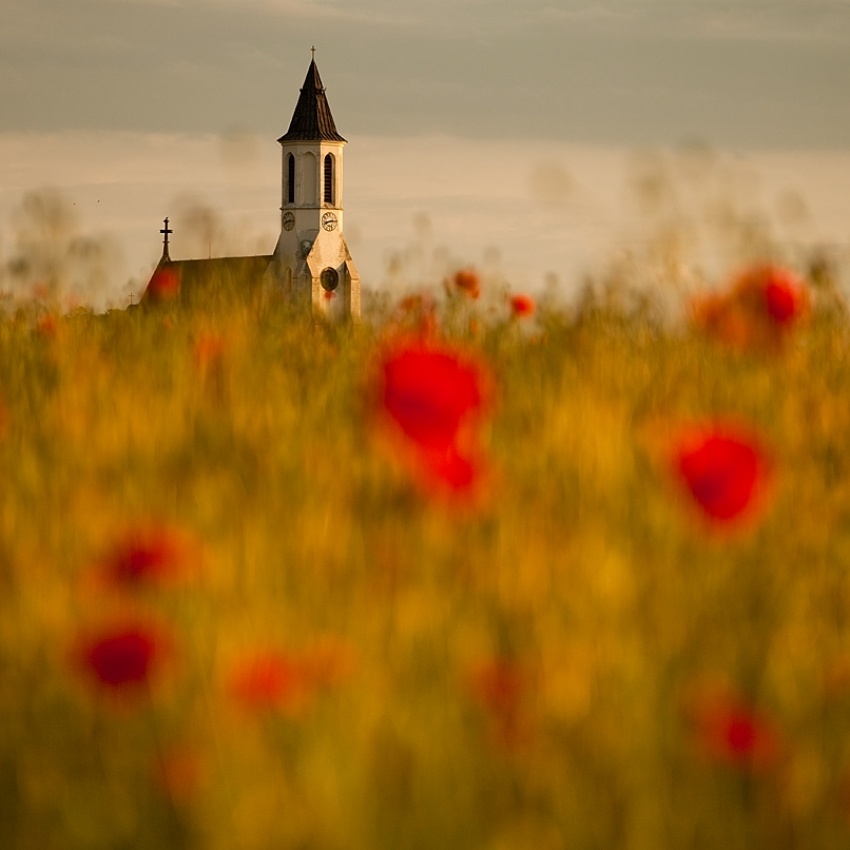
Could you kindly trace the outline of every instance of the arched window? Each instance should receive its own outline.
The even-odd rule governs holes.
[[[334,160],[333,155],[329,153],[324,157],[324,202],[330,204],[334,204]]]
[[[327,267],[320,273],[320,282],[322,287],[328,292],[333,292],[337,288],[339,281],[339,274],[337,270],[331,267]]]
[[[304,205],[309,206],[317,206],[320,197],[319,190],[319,179],[317,158],[312,152],[306,152],[301,156],[300,165],[301,186],[299,194],[299,202]]]
[[[295,160],[293,155],[291,152],[287,157],[286,202],[291,204],[295,202]]]

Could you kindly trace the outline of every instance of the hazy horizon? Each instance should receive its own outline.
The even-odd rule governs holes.
[[[631,256],[648,264],[679,258],[682,276],[713,278],[746,258],[747,247],[737,244],[735,229],[756,227],[752,249],[765,245],[793,260],[810,247],[824,246],[846,255],[850,231],[850,152],[732,152],[693,147],[643,149],[497,140],[486,142],[435,135],[406,138],[365,137],[351,140],[345,151],[345,233],[366,287],[403,290],[420,285],[438,286],[444,274],[466,264],[481,269],[493,286],[539,292],[549,285],[567,299],[579,289],[588,272],[598,275]],[[22,252],[23,202],[27,194],[52,191],[73,213],[75,233],[97,245],[108,282],[101,273],[92,300],[122,306],[139,293],[161,253],[161,221],[167,214],[174,230],[170,252],[174,258],[271,253],[279,231],[280,153],[275,141],[248,134],[202,134],[76,133],[0,134],[0,263],[5,267]]]

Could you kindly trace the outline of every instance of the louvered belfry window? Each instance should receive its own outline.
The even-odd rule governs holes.
[[[324,202],[330,204],[334,204],[334,159],[332,154],[327,154],[324,159]]]
[[[293,154],[289,153],[287,157],[287,203],[291,204],[295,202],[295,160]]]

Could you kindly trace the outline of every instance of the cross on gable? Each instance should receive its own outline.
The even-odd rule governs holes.
[[[169,228],[169,219],[167,216],[164,220],[164,228],[159,231],[164,236],[163,243],[163,259],[170,259],[168,248],[169,248],[169,235],[173,233],[173,230]]]

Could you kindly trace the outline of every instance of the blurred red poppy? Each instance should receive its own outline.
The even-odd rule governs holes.
[[[50,312],[40,314],[35,325],[35,330],[44,337],[49,338],[56,336],[58,325],[56,315]]]
[[[771,281],[765,289],[764,293],[768,315],[778,324],[783,325],[791,322],[801,313],[800,300],[792,289],[776,281]]]
[[[419,455],[420,467],[424,478],[423,483],[426,487],[434,486],[459,493],[468,490],[476,485],[480,478],[481,465],[472,458],[462,454],[453,446],[446,450],[425,451]]]
[[[510,304],[512,315],[516,318],[521,318],[530,317],[535,311],[536,306],[534,300],[529,296],[522,294],[515,294],[510,299]]]
[[[480,295],[480,279],[478,274],[474,269],[468,268],[457,271],[454,275],[453,280],[455,289],[459,291],[471,299],[476,300]]]
[[[300,653],[288,653],[275,648],[257,650],[243,657],[231,670],[227,689],[232,699],[243,708],[253,711],[273,710],[296,713],[303,709],[319,694],[339,685],[350,673],[354,662],[350,649],[342,642],[330,636],[323,636]]]
[[[405,296],[399,303],[392,320],[398,325],[411,327],[417,330],[421,337],[426,338],[434,336],[436,332],[438,323],[435,302],[429,295],[416,293]]]
[[[175,270],[165,267],[158,267],[151,278],[145,293],[145,296],[155,302],[164,301],[168,301],[176,299],[179,294],[180,288],[180,276]]]
[[[808,298],[806,289],[800,280],[790,271],[781,267],[768,265],[754,268],[744,273],[734,286],[742,292],[751,291],[758,293],[763,301],[765,313],[775,325],[786,326],[801,318],[808,308]]]
[[[781,750],[780,740],[774,725],[765,716],[749,703],[728,689],[707,687],[695,689],[688,707],[690,723],[698,746],[702,754],[711,761],[737,768],[757,770],[767,768],[776,763]]]
[[[734,278],[726,291],[701,297],[693,303],[693,322],[721,341],[739,348],[774,348],[784,340],[789,330],[801,320],[808,311],[809,301],[806,287],[792,272],[779,266],[764,264],[747,269]]]
[[[380,396],[383,410],[411,441],[424,449],[446,451],[455,445],[462,426],[468,418],[480,412],[486,405],[486,382],[484,370],[476,363],[447,348],[419,341],[413,341],[400,344],[388,351],[382,359]]]
[[[205,374],[209,369],[219,367],[223,359],[226,348],[225,340],[217,334],[202,334],[195,341],[193,348],[193,358],[198,370]]]
[[[260,651],[242,660],[234,669],[230,677],[229,691],[234,700],[244,708],[254,710],[296,708],[303,701],[305,682],[300,665],[284,654],[276,651]]]
[[[136,528],[119,540],[105,558],[100,568],[101,573],[109,583],[126,588],[168,584],[185,577],[196,568],[199,558],[199,552],[188,536],[168,527]]]
[[[148,684],[169,653],[169,643],[160,631],[144,624],[128,624],[95,635],[79,641],[75,654],[78,665],[89,675],[96,684],[112,691],[135,689]]]
[[[728,426],[711,425],[686,433],[674,448],[674,468],[696,504],[707,518],[717,523],[733,522],[749,512],[763,494],[770,469],[770,464],[764,451],[756,440],[742,431]]]
[[[397,449],[397,458],[405,466],[419,488],[431,498],[451,500],[456,506],[461,502],[468,507],[478,507],[484,494],[481,484],[485,467],[478,442],[477,423],[490,404],[490,379],[487,370],[477,361],[444,344],[421,339],[397,339],[385,349],[379,363],[375,398],[379,421],[387,426],[388,445]]]
[[[432,305],[429,298],[419,293],[413,293],[402,298],[398,305],[398,310],[401,315],[406,316],[413,314],[418,314],[427,309],[432,309]]]

